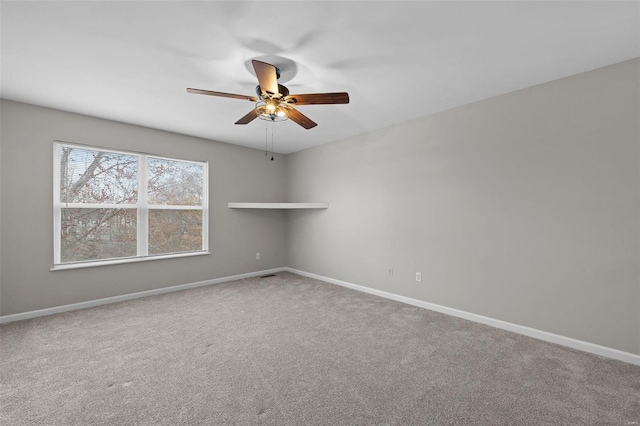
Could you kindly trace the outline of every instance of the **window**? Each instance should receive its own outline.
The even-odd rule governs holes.
[[[56,142],[54,148],[54,265],[119,263],[126,259],[143,260],[153,258],[206,253],[208,249],[208,167],[208,163],[165,158],[138,153],[117,151]]]

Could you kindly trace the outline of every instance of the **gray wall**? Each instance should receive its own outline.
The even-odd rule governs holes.
[[[1,314],[6,315],[101,298],[283,266],[286,262],[286,215],[280,211],[244,211],[227,209],[227,201],[285,201],[285,161],[281,155],[274,162],[265,160],[264,152],[211,141],[3,100],[1,104],[1,237]],[[210,255],[50,272],[53,260],[52,184],[53,166],[53,139],[150,153],[171,157],[209,161],[210,193]],[[261,260],[255,260],[255,252],[261,252]]]
[[[288,263],[290,267],[634,353],[640,354],[640,305],[639,244],[640,228],[639,121],[639,60],[634,60],[496,97],[367,134],[288,155],[289,201],[330,201],[329,210],[289,212]],[[422,272],[422,283],[415,282],[416,271]],[[387,269],[393,267],[394,277],[387,277]]]
[[[640,355],[640,242],[639,87],[640,61],[634,60],[468,105],[374,132],[267,161],[260,151],[8,101],[1,101],[0,190],[0,314],[5,315],[282,266],[298,269],[635,353]],[[54,139],[210,162],[210,256],[155,261],[52,272],[52,144]],[[227,201],[288,201],[330,201],[330,209],[297,212],[228,210]],[[424,275],[421,284],[413,280],[417,270]],[[394,277],[386,276],[389,267],[394,269]]]

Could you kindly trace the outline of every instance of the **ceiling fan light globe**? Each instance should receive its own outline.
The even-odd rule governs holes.
[[[288,112],[286,107],[280,103],[276,102],[270,102],[260,101],[256,103],[256,107],[255,109],[257,117],[263,120],[275,122],[288,120]]]

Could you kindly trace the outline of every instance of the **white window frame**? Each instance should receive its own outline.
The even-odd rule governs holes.
[[[53,170],[53,198],[54,264],[50,271],[58,270],[84,268],[89,267],[163,259],[196,256],[209,254],[209,191],[208,162],[166,157],[152,154],[132,151],[116,150],[102,147],[78,144],[55,140],[53,144],[54,159]],[[136,204],[88,203],[63,203],[60,198],[60,184],[61,160],[60,153],[62,147],[67,147],[135,156],[138,157],[138,198]],[[137,256],[61,263],[61,230],[62,208],[85,208],[89,209],[102,208],[116,208],[137,209]],[[147,204],[147,162],[148,158],[183,162],[197,164],[203,167],[203,189],[202,205],[195,206]],[[155,209],[162,210],[202,210],[202,250],[154,255],[148,255],[148,212]]]

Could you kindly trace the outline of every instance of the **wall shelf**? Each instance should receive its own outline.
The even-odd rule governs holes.
[[[329,203],[324,202],[310,203],[265,203],[243,202],[228,202],[228,208],[239,209],[325,209],[329,207]]]

